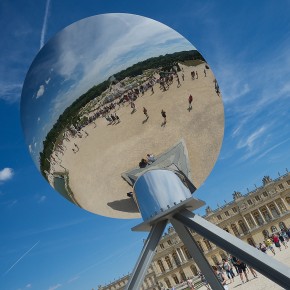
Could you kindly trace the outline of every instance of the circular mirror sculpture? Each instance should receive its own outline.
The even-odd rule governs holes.
[[[140,214],[134,198],[133,187],[136,180],[147,171],[154,169],[167,169],[179,172],[182,181],[189,189],[191,193],[203,183],[211,171],[218,157],[222,142],[224,129],[224,111],[218,84],[208,64],[194,46],[178,33],[162,23],[138,15],[113,13],[93,16],[74,23],[61,31],[42,48],[34,60],[27,74],[22,91],[21,104],[21,119],[27,145],[34,162],[51,186],[71,202],[96,214],[117,218],[139,218]]]

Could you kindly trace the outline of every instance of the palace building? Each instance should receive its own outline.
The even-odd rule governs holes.
[[[269,176],[265,176],[262,180],[263,185],[245,194],[238,192],[233,192],[233,200],[214,210],[209,207],[206,208],[206,214],[204,218],[228,232],[248,243],[254,246],[273,233],[278,232],[282,229],[290,227],[290,173],[287,173],[273,181]],[[171,288],[190,278],[197,279],[198,267],[188,251],[176,233],[173,227],[169,227],[167,231],[162,237],[156,250],[156,253],[145,277],[141,290],[154,290]],[[217,247],[209,241],[191,231],[191,233],[211,265],[221,262],[222,258],[229,256],[226,252]],[[124,290],[129,279],[129,275],[127,275],[104,286],[99,286],[98,290]]]

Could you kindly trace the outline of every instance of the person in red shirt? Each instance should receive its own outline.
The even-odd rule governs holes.
[[[281,246],[280,241],[278,235],[274,234],[273,234],[272,238],[274,243],[277,248],[279,248],[280,252],[281,250]]]

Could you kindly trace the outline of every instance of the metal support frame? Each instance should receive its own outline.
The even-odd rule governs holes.
[[[148,268],[150,265],[155,253],[155,250],[161,238],[168,220],[163,220],[153,225],[139,257],[131,276],[126,288],[126,290],[134,290],[141,289],[141,286]]]
[[[198,245],[192,236],[189,231],[182,223],[175,219],[171,219],[171,223],[179,236],[187,248],[190,254],[210,285],[212,289],[219,290],[224,290],[224,288],[221,284],[217,277],[214,273],[212,268],[205,257]]]

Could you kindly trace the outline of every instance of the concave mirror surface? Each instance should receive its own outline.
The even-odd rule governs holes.
[[[84,19],[65,28],[54,37],[39,51],[28,72],[23,86],[21,102],[21,119],[27,145],[35,163],[50,185],[71,202],[93,213],[118,218],[136,218],[140,216],[136,205],[130,195],[133,186],[124,177],[124,173],[152,166],[162,156],[165,163],[164,157],[177,144],[182,141],[185,145],[191,179],[196,189],[204,182],[216,162],[222,142],[224,129],[224,111],[218,84],[208,64],[192,44],[178,33],[162,23],[140,16],[129,14],[103,14]]]

